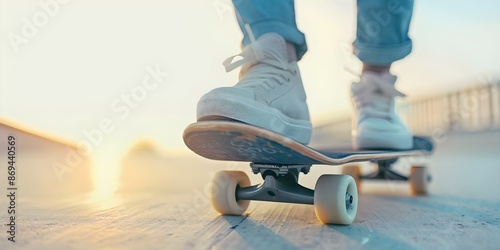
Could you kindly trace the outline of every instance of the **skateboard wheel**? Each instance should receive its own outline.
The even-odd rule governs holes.
[[[321,223],[328,224],[335,224],[348,225],[352,223],[357,213],[358,199],[358,194],[356,184],[353,178],[348,175],[322,175],[318,180],[316,184],[314,196],[314,208],[316,216]]]
[[[342,174],[350,175],[355,180],[358,192],[361,190],[361,171],[359,166],[347,165],[342,167]]]
[[[250,182],[249,178],[247,174],[241,171],[220,171],[215,174],[212,179],[210,191],[210,198],[212,206],[218,213],[225,215],[240,215],[244,213],[248,207],[250,202],[249,200],[236,200],[236,189],[239,187],[245,187],[250,186]]]
[[[410,173],[409,180],[411,192],[415,195],[424,195],[428,193],[428,172],[426,167],[418,166],[412,166],[410,170]]]

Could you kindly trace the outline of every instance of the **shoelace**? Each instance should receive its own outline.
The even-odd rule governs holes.
[[[229,72],[241,66],[248,65],[254,65],[260,62],[265,62],[265,63],[280,69],[287,70],[287,63],[282,59],[280,57],[276,51],[272,50],[264,50],[261,44],[257,41],[252,41],[251,44],[247,45],[240,54],[235,55],[228,58],[223,62],[226,72]],[[233,62],[235,57],[241,57],[241,59]],[[265,60],[270,59],[272,60]]]
[[[249,25],[245,25],[251,41],[251,44],[247,45],[240,54],[235,55],[228,58],[223,62],[226,72],[229,72],[241,66],[246,66],[251,67],[248,72],[246,72],[245,78],[240,81],[240,84],[245,84],[249,86],[261,85],[262,82],[266,85],[262,85],[266,90],[275,89],[275,82],[282,86],[285,81],[289,82],[291,78],[284,75],[282,71],[287,71],[293,75],[295,75],[297,71],[288,69],[288,63],[282,59],[277,51],[270,49],[265,49],[254,37]],[[236,57],[241,57],[241,59],[233,62]],[[264,63],[274,67],[269,67],[263,66]]]
[[[360,112],[358,122],[370,117],[374,117],[379,118],[390,120],[392,118],[391,113],[392,110],[394,97],[398,96],[403,98],[405,95],[397,90],[395,88],[393,84],[389,84],[383,81],[376,80],[362,86],[354,90],[354,99],[358,108]]]

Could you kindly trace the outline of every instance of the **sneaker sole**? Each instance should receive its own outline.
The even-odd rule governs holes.
[[[240,99],[247,100],[242,98],[238,99],[231,95],[217,94],[206,94],[198,103],[197,116],[200,121],[203,117],[214,116],[224,117],[243,122],[248,124],[266,129],[280,134],[303,144],[308,144],[311,137],[312,126],[309,121],[293,119],[285,115],[277,109],[270,107],[258,102],[244,102]]]
[[[397,150],[405,150],[413,148],[413,136],[396,136],[392,133],[388,133],[380,134],[373,133],[369,135],[360,136],[356,136],[352,137],[352,142],[353,148],[358,150],[365,149],[378,150],[382,149]]]

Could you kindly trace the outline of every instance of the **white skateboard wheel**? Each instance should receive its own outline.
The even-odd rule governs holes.
[[[350,175],[355,180],[358,192],[362,191],[361,190],[361,171],[359,166],[351,165],[347,165],[342,167],[342,174]]]
[[[246,200],[236,200],[236,191],[237,187],[246,187],[250,186],[250,182],[249,178],[245,172],[239,171],[220,171],[215,174],[212,179],[211,188],[210,198],[212,206],[218,213],[225,215],[240,215],[245,212],[249,205],[250,201]]]
[[[335,224],[348,225],[352,223],[357,213],[358,199],[358,194],[356,184],[353,178],[348,175],[322,175],[318,180],[316,184],[314,196],[314,208],[316,216],[321,223],[328,224]]]
[[[428,193],[428,172],[426,167],[418,166],[412,166],[410,170],[410,173],[409,180],[411,192],[415,195],[424,195]]]

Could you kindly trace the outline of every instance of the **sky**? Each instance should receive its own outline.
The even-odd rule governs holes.
[[[57,2],[50,0],[26,0],[14,1],[0,0],[0,117],[12,120],[46,133],[79,142],[94,153],[123,152],[135,141],[146,138],[172,150],[184,150],[181,131],[190,123],[195,122],[196,103],[203,94],[216,87],[234,85],[238,72],[225,73],[221,63],[224,59],[240,52],[241,35],[228,0],[159,1],[119,0],[68,0]],[[409,95],[410,100],[441,94],[475,84],[479,77],[492,75],[497,76],[500,72],[500,1],[431,1],[416,1],[411,33],[414,44],[413,54],[393,65],[393,72],[399,76],[398,88]],[[308,97],[313,123],[318,124],[349,115],[351,109],[348,97],[349,84],[357,78],[345,68],[359,72],[360,62],[352,56],[350,44],[354,38],[356,1],[296,0],[298,26],[306,35],[309,51],[299,64]],[[53,3],[44,7],[39,3]]]

